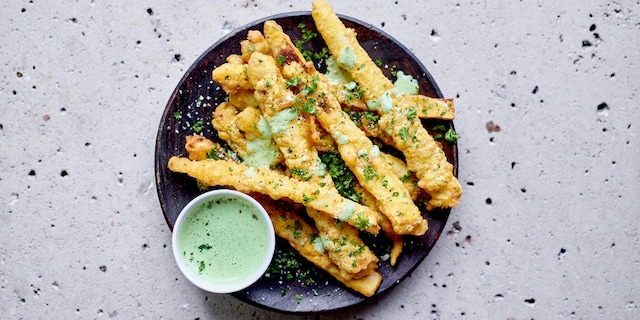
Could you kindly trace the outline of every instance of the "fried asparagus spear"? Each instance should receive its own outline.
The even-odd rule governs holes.
[[[345,222],[359,229],[374,234],[378,234],[380,227],[377,220],[377,214],[369,208],[342,197],[331,189],[323,188],[315,184],[290,178],[283,174],[271,169],[250,167],[230,161],[207,159],[199,161],[193,161],[187,158],[173,156],[169,159],[168,167],[172,172],[184,173],[209,186],[230,186],[242,192],[257,192],[265,194],[276,200],[283,198],[288,198],[293,201],[323,212],[340,221]]]
[[[285,240],[298,252],[305,258],[350,288],[362,294],[367,297],[371,297],[379,287],[382,281],[382,276],[378,271],[373,271],[365,276],[358,278],[345,278],[341,270],[329,257],[329,252],[322,247],[322,245],[318,245],[318,230],[309,224],[293,212],[284,210],[281,206],[273,204],[271,200],[260,194],[252,194],[265,208],[269,214],[277,235]]]

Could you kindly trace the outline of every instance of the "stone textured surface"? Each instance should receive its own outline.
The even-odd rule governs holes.
[[[436,1],[333,1],[336,11],[370,22],[400,40],[424,62],[445,95],[456,99],[460,154],[460,179],[466,190],[462,204],[453,210],[444,235],[412,276],[386,295],[341,314],[301,317],[311,319],[640,319],[640,238],[638,226],[640,179],[640,3],[636,1]],[[188,284],[172,261],[169,230],[160,211],[154,183],[154,141],[159,119],[170,94],[187,68],[205,49],[229,31],[261,17],[287,11],[309,10],[311,1],[88,1],[8,0],[0,4],[0,218],[0,313],[4,319],[292,319],[296,317],[261,310],[226,295],[207,294]]]

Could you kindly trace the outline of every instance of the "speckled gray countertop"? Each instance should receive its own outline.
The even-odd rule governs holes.
[[[452,211],[445,231],[433,250],[411,277],[380,298],[339,314],[307,316],[322,319],[640,319],[640,238],[638,226],[640,179],[640,3],[636,1],[481,1],[437,2],[333,0],[335,11],[372,23],[405,44],[427,66],[445,96],[455,98],[460,152],[459,178],[465,189],[462,203]],[[262,17],[288,11],[310,10],[311,1],[92,1],[7,1],[0,4],[0,211],[0,318],[11,319],[292,319],[297,317],[261,310],[227,295],[208,294],[187,283],[172,260],[169,231],[159,206],[153,171],[155,138],[160,117],[173,89],[189,66],[208,47],[231,30]]]

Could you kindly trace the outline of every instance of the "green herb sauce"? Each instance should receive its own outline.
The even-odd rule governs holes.
[[[271,132],[274,134],[278,134],[283,133],[289,130],[290,122],[298,117],[298,114],[295,108],[288,108],[277,113],[270,119],[269,124],[271,128]]]
[[[345,69],[349,69],[353,68],[356,62],[356,57],[355,52],[353,47],[345,47],[339,54],[337,58],[337,63],[342,67]]]
[[[252,274],[261,264],[263,259],[268,253],[268,226],[258,211],[244,200],[232,197],[221,196],[220,198],[206,202],[197,207],[185,220],[178,236],[179,248],[189,269],[207,281],[214,283],[232,283],[243,280]]]

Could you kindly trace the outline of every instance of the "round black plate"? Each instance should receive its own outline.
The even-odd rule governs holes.
[[[211,70],[224,63],[229,54],[240,53],[240,41],[246,38],[248,30],[262,30],[264,20],[275,20],[293,40],[300,39],[302,34],[299,24],[304,24],[307,30],[316,31],[310,12],[295,12],[268,17],[251,23],[231,33],[208,48],[187,71],[171,96],[160,121],[156,142],[155,159],[156,185],[160,203],[167,223],[171,229],[182,208],[203,191],[198,188],[194,179],[168,170],[167,163],[171,156],[183,154],[185,137],[194,133],[192,127],[195,122],[202,120],[204,124],[203,136],[220,141],[210,123],[214,108],[225,99],[226,93],[211,78]],[[290,265],[271,272],[249,288],[233,295],[242,300],[263,308],[290,313],[314,313],[340,310],[370,300],[347,288],[297,255],[286,242],[279,240],[274,258],[273,266],[281,265],[283,261],[299,261],[300,265]],[[374,61],[380,59],[386,76],[394,80],[393,70],[401,70],[417,79],[420,86],[420,93],[428,96],[442,98],[442,94],[428,71],[408,49],[380,30],[368,24],[346,16],[340,16],[345,25],[356,30],[359,42],[368,52]],[[429,228],[426,234],[420,237],[406,237],[403,251],[394,267],[383,261],[378,264],[384,280],[374,297],[386,292],[408,276],[428,254],[440,236],[451,209],[440,209],[427,212],[423,210],[423,214],[429,221]],[[364,239],[375,252],[384,252],[391,242],[383,236]],[[457,175],[457,145],[443,142],[443,148]],[[305,48],[316,52],[327,46],[319,35],[305,44]],[[429,120],[422,123],[430,131],[437,125],[453,128],[453,121]],[[317,68],[322,71],[324,66],[316,62]],[[298,259],[283,259],[293,257]]]

